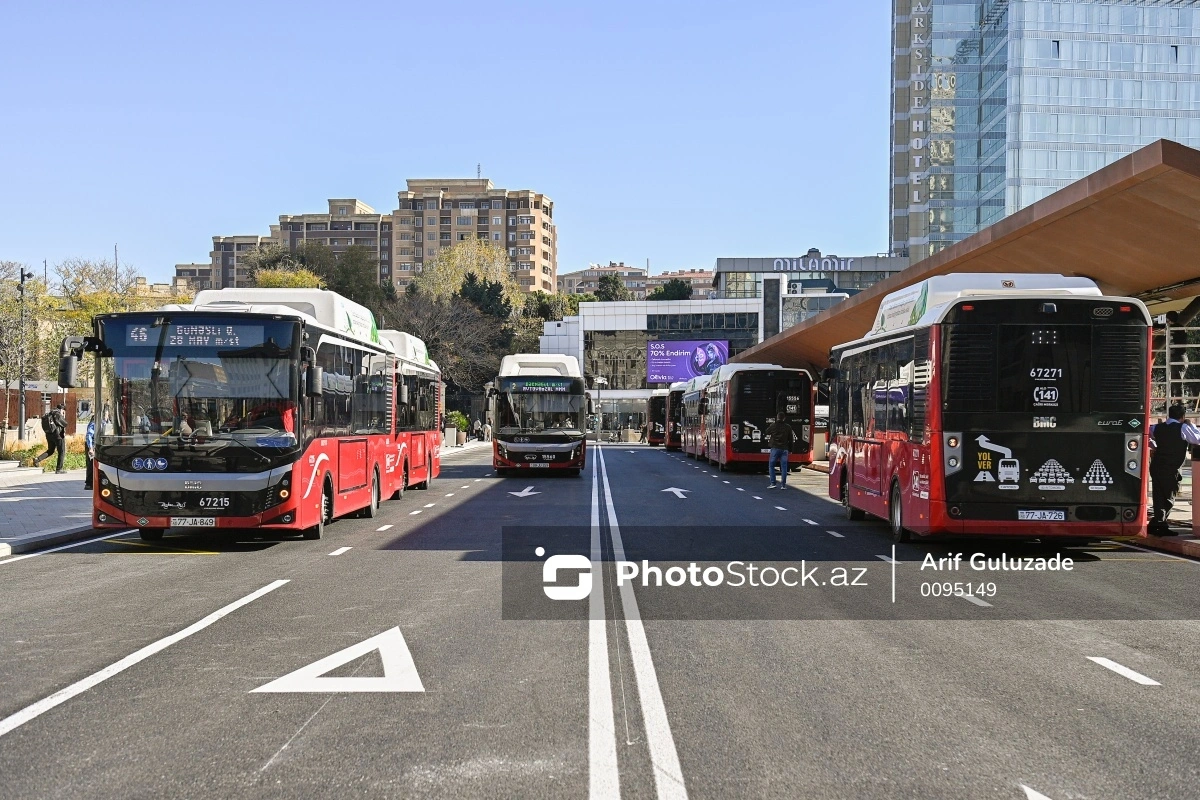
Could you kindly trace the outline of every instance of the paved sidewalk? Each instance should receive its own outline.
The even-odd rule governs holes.
[[[44,473],[39,469],[7,467],[13,462],[5,462],[5,467],[0,467],[0,556],[23,552],[39,547],[69,541],[91,532],[91,493],[83,489],[84,471],[78,468],[64,474]]]

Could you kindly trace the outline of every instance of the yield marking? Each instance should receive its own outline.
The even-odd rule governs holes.
[[[337,549],[329,554],[329,556],[337,556],[342,554],[353,548],[349,546],[345,546]]]
[[[1100,665],[1141,685],[1150,686],[1160,686],[1160,683],[1152,679],[1107,658],[1088,656],[1088,660]]]
[[[827,534],[839,538],[844,538],[844,535],[838,532],[830,530],[826,530]]]
[[[818,523],[812,520],[804,517],[802,521],[809,525],[813,526],[817,526],[819,524]]]
[[[533,491],[533,485],[525,487],[521,492],[507,492],[511,495],[522,498],[530,496],[541,493]]]
[[[776,509],[786,511],[787,509],[781,506],[775,506]]]
[[[1047,796],[1027,786],[1020,784],[1021,787],[1024,791],[1026,796],[1026,800],[1052,800]]]
[[[376,530],[379,532],[385,531],[390,529],[394,526],[391,524],[386,524],[381,526]]]
[[[221,608],[189,626],[142,648],[101,670],[5,718],[0,720],[0,737],[5,734],[61,704],[174,644],[206,628],[225,616],[289,582],[286,578],[273,582],[238,600]]]
[[[683,489],[675,487],[671,487],[666,489],[662,490],[662,492],[669,492],[673,493],[680,499],[687,499],[684,493],[692,490]]]
[[[424,692],[424,688],[405,640],[398,626],[310,664],[255,689],[250,693],[335,692]],[[327,673],[372,651],[378,651],[383,665],[383,677],[323,677]]]

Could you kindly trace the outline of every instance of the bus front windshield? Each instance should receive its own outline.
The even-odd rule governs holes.
[[[296,444],[295,363],[292,352],[296,323],[279,321],[178,318],[173,321],[156,318],[124,317],[102,321],[105,346],[99,365],[107,396],[105,406],[112,411],[99,432],[99,445],[151,443],[165,436],[210,439],[235,438],[283,448]]]
[[[582,380],[556,376],[534,378],[509,378],[500,380],[497,431],[501,434],[548,432],[583,435],[587,402]]]

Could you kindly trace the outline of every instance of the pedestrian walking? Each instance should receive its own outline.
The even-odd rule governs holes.
[[[770,482],[767,488],[772,489],[786,486],[788,471],[788,458],[791,446],[795,438],[795,432],[787,421],[786,414],[780,413],[772,423],[765,430],[770,449],[768,468]],[[777,484],[776,480],[776,469],[781,466],[781,477]]]
[[[492,424],[490,418],[483,424],[483,435],[484,441],[491,441],[492,437]]]
[[[61,474],[65,472],[65,441],[66,425],[65,404],[60,402],[56,407],[45,414],[42,419],[42,428],[47,440],[48,449],[33,460],[36,466],[44,460],[57,453],[56,473]]]
[[[85,446],[86,470],[84,486],[85,490],[93,490],[93,467],[96,426],[95,414],[93,416],[87,427],[85,435]]]
[[[1188,455],[1189,445],[1200,446],[1200,431],[1186,419],[1186,409],[1181,403],[1168,408],[1168,419],[1151,427],[1151,441],[1153,449],[1149,471],[1152,483],[1153,505],[1153,516],[1149,526],[1150,532],[1159,535],[1172,535],[1169,526],[1169,514],[1173,507],[1182,477],[1180,470]]]
[[[472,429],[473,438],[477,440],[482,440],[482,424],[480,419],[476,418],[473,424]]]

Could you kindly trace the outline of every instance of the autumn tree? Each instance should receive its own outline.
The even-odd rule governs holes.
[[[253,279],[255,287],[262,288],[324,288],[325,284],[321,277],[309,270],[301,267],[293,268],[280,267],[260,269],[255,272]]]
[[[500,283],[503,287],[503,293],[514,308],[520,308],[523,302],[523,292],[513,276],[506,250],[498,245],[482,239],[469,239],[440,250],[437,255],[425,261],[422,272],[415,276],[411,284],[415,291],[423,292],[435,298],[447,298],[459,292],[468,273],[474,274],[479,281]]]
[[[29,381],[38,375],[38,354],[45,344],[46,334],[43,326],[50,304],[44,280],[36,278],[27,280],[24,287],[25,297],[24,327],[22,327],[20,276],[22,271],[31,272],[26,264],[10,261],[0,261],[0,380],[3,384],[6,398],[9,389],[18,386],[22,375],[20,367],[24,365],[24,378]],[[1,422],[3,431],[16,424],[8,416],[8,403],[4,401]]]

